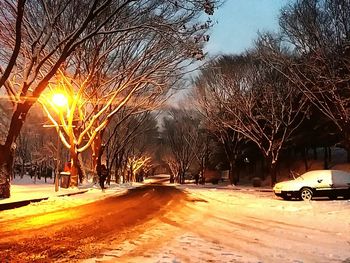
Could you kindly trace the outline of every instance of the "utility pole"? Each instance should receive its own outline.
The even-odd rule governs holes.
[[[56,163],[55,180],[55,191],[56,193],[59,189],[59,172],[60,156],[60,144],[59,131],[57,134],[57,150]]]

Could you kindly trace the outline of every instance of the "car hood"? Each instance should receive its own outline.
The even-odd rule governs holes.
[[[303,181],[297,180],[290,180],[292,181],[287,181],[278,183],[274,186],[273,190],[293,191],[299,191],[304,185]]]

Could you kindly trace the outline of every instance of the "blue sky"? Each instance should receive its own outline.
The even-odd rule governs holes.
[[[280,8],[292,1],[290,0],[227,0],[225,4],[217,10],[216,9],[214,15],[211,19],[218,22],[212,30],[210,40],[206,47],[206,52],[209,52],[209,56],[226,53],[240,53],[251,47],[257,36],[257,31],[263,32],[269,30],[277,30],[278,26],[278,17]]]

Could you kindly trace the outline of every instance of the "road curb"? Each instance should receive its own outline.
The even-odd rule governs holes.
[[[0,211],[4,211],[6,210],[13,209],[25,206],[31,204],[29,203],[34,203],[39,202],[45,200],[47,200],[51,197],[45,197],[41,198],[38,198],[26,200],[16,201],[13,202],[0,204]],[[83,190],[81,191],[63,194],[62,194],[55,196],[51,196],[54,197],[60,197],[76,195],[85,193],[89,190],[87,189],[88,190]]]
[[[262,192],[273,192],[273,190],[271,189],[256,189],[252,188],[252,189],[248,191]]]
[[[254,192],[273,192],[273,190],[271,189],[263,189],[247,188],[236,188],[232,189],[226,189],[228,190],[239,191]],[[219,187],[218,189],[220,189]],[[223,187],[222,189],[224,189]]]

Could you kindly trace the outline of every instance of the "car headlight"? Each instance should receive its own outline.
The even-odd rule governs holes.
[[[276,184],[273,189],[281,189],[283,187],[279,184]]]

